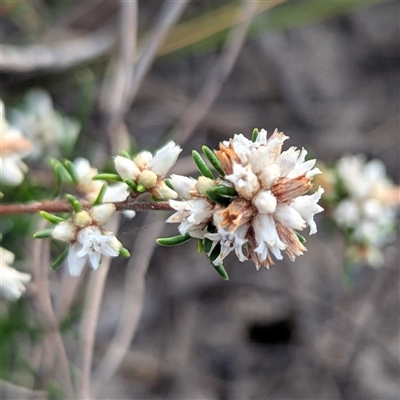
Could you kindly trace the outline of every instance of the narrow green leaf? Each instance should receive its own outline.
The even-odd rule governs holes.
[[[50,222],[54,224],[58,224],[65,221],[66,220],[62,218],[48,213],[49,212],[44,211],[40,211],[40,215],[44,218]]]
[[[203,241],[203,245],[204,251],[206,254],[210,253],[212,247],[213,241],[209,240],[211,239],[205,238]]]
[[[33,234],[33,238],[38,239],[48,238],[52,236],[51,235],[53,231],[53,229],[46,229],[38,231]]]
[[[228,206],[231,202],[232,201],[232,197],[231,196],[227,196],[220,194],[214,193],[213,190],[206,190],[206,193],[209,198],[213,201],[220,205],[224,206],[224,207]]]
[[[218,266],[213,265],[218,274],[225,280],[229,280],[229,276],[223,265],[216,265]]]
[[[58,269],[61,265],[66,259],[68,255],[69,250],[69,246],[67,246],[60,255],[53,263],[51,266],[51,269],[54,270]]]
[[[91,179],[97,181],[97,180],[112,181],[118,181],[120,182],[124,180],[119,176],[119,175],[111,173],[100,173],[96,175]]]
[[[50,162],[55,172],[57,179],[58,179],[63,182],[72,183],[72,178],[68,171],[60,161],[54,158],[50,158]]]
[[[174,190],[174,189],[170,180],[171,179],[165,178],[167,179],[164,179],[165,184],[171,189]]]
[[[127,159],[131,159],[131,155],[126,151],[125,150],[121,150],[120,154],[122,155],[120,156],[127,158]]]
[[[204,161],[199,153],[195,150],[192,151],[192,156],[200,173],[204,176],[211,179],[214,179],[214,176],[212,172],[208,167]]]
[[[64,161],[64,166],[68,172],[71,177],[72,181],[76,184],[80,183],[79,182],[79,177],[74,164],[70,161],[70,160],[66,159]]]
[[[140,193],[144,193],[147,190],[145,186],[141,184],[137,184],[136,191]]]
[[[207,157],[211,164],[222,177],[223,175],[224,177],[225,173],[223,170],[221,162],[212,150],[206,146],[202,146],[202,150],[206,157]]]
[[[297,232],[295,232],[301,244],[302,242],[302,244],[306,243],[306,238],[299,233]]]
[[[253,132],[252,133],[252,142],[255,142],[257,139],[259,132],[258,128],[254,128]]]
[[[103,199],[107,189],[107,183],[104,183],[101,188],[97,197],[94,201],[93,204],[93,206],[96,206],[102,203],[103,201]]]
[[[214,193],[233,197],[233,196],[237,196],[238,194],[235,189],[234,187],[230,186],[223,185],[219,185],[211,189]]]
[[[73,204],[73,206],[72,204],[75,213],[78,213],[82,211],[83,210],[83,206],[82,205],[77,199]]]
[[[188,234],[185,235],[179,235],[172,237],[165,238],[161,238],[157,239],[157,243],[163,246],[173,246],[181,244],[193,238]]]
[[[79,200],[74,196],[70,194],[66,194],[66,196],[65,196],[67,200],[73,208],[75,202]]]
[[[132,191],[137,192],[137,184],[131,179],[124,179],[123,182],[127,184],[130,188]]]
[[[123,257],[130,257],[130,252],[124,247],[122,247],[119,252],[119,255]]]
[[[203,240],[201,239],[197,239],[197,251],[198,253],[202,253],[203,251]]]

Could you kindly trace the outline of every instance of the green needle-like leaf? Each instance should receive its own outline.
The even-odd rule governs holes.
[[[297,232],[295,232],[301,244],[302,242],[302,244],[306,243],[306,238]]]
[[[204,176],[211,179],[214,179],[214,176],[212,172],[206,164],[199,153],[195,150],[193,150],[192,153],[193,158],[200,173]]]
[[[119,255],[123,257],[130,257],[130,252],[124,247],[122,247],[119,252]]]
[[[229,280],[229,276],[223,265],[216,265],[218,266],[213,265],[218,274],[225,280]]]
[[[66,159],[64,161],[64,166],[68,172],[71,177],[72,181],[76,184],[80,183],[79,182],[79,177],[74,164],[70,161],[70,160]]]
[[[197,249],[198,253],[202,253],[203,251],[203,241],[202,239],[198,239],[197,242]]]
[[[144,193],[147,190],[145,186],[141,184],[137,184],[136,191],[140,193]]]
[[[259,132],[258,128],[254,128],[253,132],[252,133],[252,140],[254,143],[257,139]]]
[[[179,245],[193,238],[188,234],[184,235],[179,235],[172,237],[165,238],[161,238],[157,239],[157,243],[163,246],[172,246]]]
[[[213,190],[206,190],[206,193],[209,198],[213,201],[220,205],[224,206],[224,207],[228,206],[231,202],[232,201],[232,197],[231,196],[227,196],[220,194],[216,193],[215,194]]]
[[[130,188],[132,191],[137,192],[137,183],[136,183],[131,179],[124,179],[123,182],[127,184]]]
[[[225,173],[223,170],[221,162],[211,149],[206,146],[202,146],[202,150],[206,157],[207,157],[211,164],[222,177],[223,175],[224,177]]]
[[[233,197],[238,195],[234,187],[231,186],[219,185],[211,189],[214,193],[219,194],[226,196],[230,196]]]
[[[51,269],[54,270],[58,269],[61,265],[66,259],[68,255],[69,250],[69,246],[68,245],[56,260],[55,260],[51,266]]]
[[[54,224],[58,224],[65,221],[66,220],[62,218],[48,213],[49,212],[44,211],[40,211],[40,215],[44,218],[50,222]]]
[[[131,159],[131,155],[126,151],[125,150],[121,150],[120,154],[122,155],[120,156],[127,158],[127,159]]]
[[[33,234],[33,238],[38,239],[48,238],[52,236],[51,235],[53,231],[53,229],[45,229],[43,230],[37,231],[37,232]]]
[[[118,181],[120,182],[124,180],[119,176],[119,175],[111,173],[100,173],[96,175],[91,179],[97,181],[97,180],[112,181]]]
[[[96,206],[102,203],[103,201],[103,199],[107,189],[107,183],[104,183],[101,188],[97,197],[94,201],[93,204],[93,206]]]

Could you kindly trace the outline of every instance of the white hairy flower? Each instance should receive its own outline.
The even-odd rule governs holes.
[[[25,286],[31,279],[31,275],[26,273],[22,273],[10,266],[14,262],[15,256],[13,253],[7,250],[0,246],[0,291],[3,296],[9,300],[13,301],[19,299],[26,290]]]
[[[120,156],[115,157],[115,168],[119,175],[124,179],[130,179],[144,186],[150,192],[152,196],[158,199],[174,199],[178,197],[177,193],[166,185],[163,180],[168,172],[175,163],[182,149],[172,141],[170,141],[153,155],[149,151],[144,151],[135,156],[133,160]]]
[[[4,103],[0,100],[0,183],[5,185],[16,186],[22,183],[24,176],[28,169],[25,163],[22,162],[22,159],[31,153],[33,147],[32,142],[24,138],[19,130],[9,125],[5,118]]]
[[[74,144],[80,130],[80,123],[75,119],[63,116],[54,109],[53,103],[49,94],[43,90],[39,89],[33,89],[26,94],[23,105],[21,109],[13,109],[10,113],[10,122],[19,129],[25,137],[32,141],[34,145],[31,157],[36,158],[46,155],[50,155],[56,157],[60,157],[62,149],[69,151]]]
[[[384,164],[378,160],[367,161],[363,155],[356,155],[352,156],[345,156],[338,161],[336,168],[339,178],[342,183],[347,194],[338,204],[333,214],[335,221],[339,226],[352,229],[352,238],[357,242],[369,246],[378,247],[388,241],[395,228],[395,221],[396,209],[400,201],[400,190],[390,180],[387,176]],[[377,250],[370,250],[368,254],[376,254]]]
[[[112,232],[105,230],[102,226],[108,222],[115,210],[114,204],[101,204],[92,208],[89,212],[83,211],[73,215],[71,220],[61,222],[52,230],[52,236],[56,239],[69,243],[70,246],[67,259],[69,269],[71,276],[79,276],[89,260],[93,269],[97,269],[100,263],[102,254],[112,257],[118,256],[121,249],[122,245]]]
[[[182,234],[187,233],[194,237],[205,238],[212,241],[212,255],[210,259],[214,265],[220,264],[233,249],[241,262],[251,257],[255,263],[258,270],[261,265],[268,267],[273,263],[271,255],[278,259],[282,259],[282,251],[286,252],[292,261],[306,250],[295,231],[304,229],[308,224],[311,235],[317,232],[314,215],[324,210],[317,204],[323,192],[322,187],[310,196],[306,194],[312,186],[312,178],[321,171],[314,167],[316,160],[305,160],[307,153],[306,149],[298,150],[294,147],[282,152],[282,144],[289,138],[277,130],[268,138],[265,130],[261,130],[254,142],[246,138],[241,134],[234,135],[233,139],[223,142],[215,153],[221,164],[225,176],[213,182],[214,186],[219,186],[215,195],[218,199],[218,190],[233,189],[238,195],[232,194],[226,206],[218,206],[206,196],[207,192],[203,193],[193,190],[194,183],[175,177],[173,182],[187,201],[170,201],[170,205],[178,212],[169,218],[166,222],[180,222],[179,230]],[[215,248],[220,248],[220,254],[215,257]],[[242,252],[247,247],[247,256]],[[220,199],[226,201],[226,196]],[[211,192],[213,185],[209,185]]]

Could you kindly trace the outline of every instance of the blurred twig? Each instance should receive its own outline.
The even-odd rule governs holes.
[[[32,266],[33,279],[36,284],[36,296],[38,306],[46,322],[49,337],[53,343],[55,352],[52,356],[57,358],[57,366],[62,378],[62,388],[65,395],[69,398],[73,398],[74,392],[70,376],[68,360],[63,341],[59,330],[58,321],[53,309],[50,296],[50,291],[48,275],[49,267],[49,240],[34,241],[33,247]],[[45,223],[44,220],[40,225],[43,227]],[[46,352],[50,352],[49,347]]]
[[[159,220],[154,214],[150,214],[146,219],[145,226],[138,236],[131,251],[132,256],[127,267],[125,282],[123,307],[117,331],[105,355],[101,361],[95,374],[94,382],[98,390],[108,382],[112,378],[119,367],[130,347],[131,342],[137,328],[142,309],[145,290],[145,278],[154,250],[156,240],[159,236],[164,225],[163,221]]]
[[[186,141],[199,123],[206,114],[210,108],[220,92],[223,84],[232,70],[245,40],[247,32],[256,8],[257,2],[251,2],[243,1],[243,9],[244,19],[240,24],[232,29],[227,40],[227,43],[222,54],[210,74],[208,79],[203,86],[201,91],[193,102],[184,113],[182,117],[178,122],[175,129],[175,138],[180,143]]]
[[[100,308],[104,287],[111,262],[111,257],[103,256],[101,265],[96,273],[90,275],[90,278],[87,290],[86,303],[86,308],[81,323],[80,343],[82,358],[82,368],[81,385],[79,394],[79,398],[84,399],[91,399],[91,376],[92,362],[95,340],[95,335]],[[115,215],[112,219],[110,229],[115,232],[118,228],[120,219],[119,215]]]
[[[108,28],[102,28],[96,32],[85,36],[69,39],[52,44],[47,45],[41,44],[36,44],[25,47],[9,45],[4,44],[0,46],[0,70],[6,72],[10,71],[15,72],[30,72],[36,70],[62,70],[67,69],[79,64],[87,62],[109,51],[115,43],[115,34]]]

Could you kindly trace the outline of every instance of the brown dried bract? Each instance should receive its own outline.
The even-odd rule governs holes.
[[[5,156],[12,154],[19,154],[24,155],[30,151],[33,147],[32,142],[26,139],[17,137],[5,137],[3,136],[0,141],[0,155]]]
[[[313,186],[309,179],[304,175],[298,177],[293,179],[285,177],[279,179],[276,183],[271,189],[272,193],[277,197],[278,202],[287,204],[291,202],[296,198],[308,192],[309,189]]]
[[[233,231],[242,225],[250,221],[250,220],[254,215],[255,211],[250,202],[242,198],[237,197],[225,208],[218,213],[223,217],[221,224],[222,227],[229,227],[230,230]]]
[[[301,243],[294,230],[284,226],[278,222],[276,222],[276,229],[280,238],[287,246],[285,250],[289,257],[291,261],[294,261],[296,256],[302,255],[304,251],[307,251],[307,248]]]
[[[240,161],[239,157],[238,157],[233,148],[233,145],[230,143],[228,147],[224,146],[221,142],[219,145],[220,150],[215,150],[214,152],[220,161],[222,165],[223,171],[227,174],[232,174],[233,170],[233,162],[235,162],[239,163]]]

